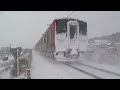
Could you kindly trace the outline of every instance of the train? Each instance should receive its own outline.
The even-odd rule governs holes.
[[[58,19],[55,19],[49,27],[42,36],[35,46],[35,50],[39,51],[46,55],[46,56],[55,57],[53,58],[58,57],[64,57],[66,58],[79,57],[81,51],[82,52],[83,52],[87,50],[88,39],[87,38],[87,22],[77,19],[71,18],[62,18]]]

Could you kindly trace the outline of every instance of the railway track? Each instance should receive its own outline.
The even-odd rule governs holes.
[[[98,76],[88,72],[84,70],[78,68],[70,65],[63,62],[60,62],[76,70],[84,73],[95,78],[96,79],[104,79]]]
[[[57,60],[60,59],[65,59],[63,58],[56,58],[56,61],[58,61],[63,64],[76,70],[84,73],[96,79],[104,79],[98,76],[93,74],[81,69],[68,64],[69,63],[67,63],[63,61]]]
[[[66,59],[64,58],[57,58],[55,59],[51,58],[51,60],[53,60],[57,62],[61,63],[67,66],[80,72],[82,72],[96,79],[104,79],[98,76],[88,72],[84,70],[78,68],[70,65],[62,61],[57,60],[60,59]]]
[[[93,66],[92,66],[85,64],[81,63],[77,63],[73,61],[74,62],[70,62],[73,60],[68,61],[68,60],[59,61],[61,60],[58,60],[63,58],[58,58],[55,60],[57,60],[62,63],[72,68],[82,72],[91,76],[95,77],[97,79],[120,79],[120,73],[118,73],[106,70]]]
[[[118,73],[113,72],[106,70],[95,67],[84,64],[80,63],[78,63],[76,64],[78,65],[74,64],[74,61],[71,65],[71,62],[67,62],[59,61],[62,62],[64,64],[77,70],[85,73],[96,78],[97,79],[113,79],[111,78],[115,79],[119,79],[120,78],[120,74]],[[102,76],[101,74],[102,72]],[[82,68],[81,69],[81,67],[82,67]]]
[[[97,70],[98,70],[112,74],[117,75],[115,76],[120,76],[120,73],[118,73],[110,71],[103,69],[92,66],[81,63],[78,64],[80,64],[88,67],[93,68]]]

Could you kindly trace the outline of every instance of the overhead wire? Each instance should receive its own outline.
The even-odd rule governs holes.
[[[76,12],[74,11],[68,15],[67,18],[68,18],[74,13]]]

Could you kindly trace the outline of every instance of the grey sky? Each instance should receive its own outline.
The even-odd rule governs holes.
[[[0,47],[5,46],[9,46],[7,45],[11,44],[14,46],[20,46],[25,47],[32,48],[40,38],[41,36],[48,27],[47,23],[48,24],[52,24],[50,23],[56,18],[60,18],[67,17],[72,11],[35,11],[29,11],[31,12],[25,11],[1,11],[0,14]],[[76,11],[75,13],[71,15],[71,17],[86,21],[88,24],[88,36],[89,38],[92,37],[106,35],[111,34],[116,32],[120,32],[120,12],[118,11],[113,11],[109,12],[105,11]]]

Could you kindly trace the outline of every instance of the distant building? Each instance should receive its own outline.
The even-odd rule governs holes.
[[[98,45],[110,45],[111,43],[111,41],[107,40],[95,40],[95,44]]]

